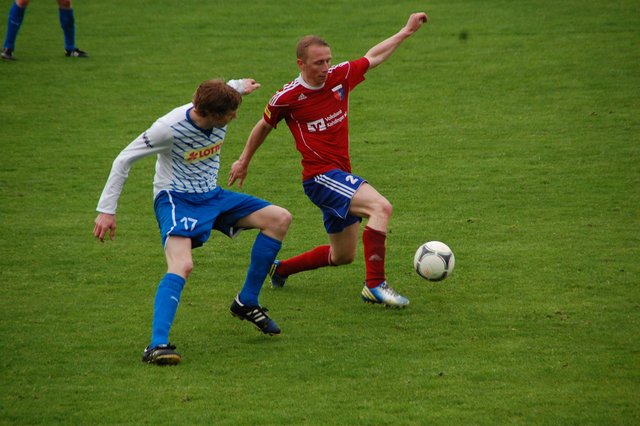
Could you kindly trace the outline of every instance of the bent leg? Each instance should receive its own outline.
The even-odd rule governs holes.
[[[285,260],[281,260],[277,266],[276,274],[284,279],[289,276],[301,272],[311,270],[327,266],[336,266],[330,261],[331,251],[331,245],[321,245],[310,250]]]
[[[322,267],[343,265],[351,263],[354,261],[357,244],[357,238],[359,230],[359,223],[355,223],[345,228],[342,232],[329,234],[328,233],[330,244],[318,246],[308,251],[285,260],[280,261],[276,273],[280,276],[285,278],[289,276],[300,272],[317,269]]]
[[[280,249],[291,222],[291,215],[287,210],[275,205],[270,205],[254,212],[238,221],[236,225],[245,228],[259,228],[260,232],[254,242],[251,253],[251,260],[243,287],[238,296],[239,301],[244,305],[251,306],[259,306],[259,295],[264,281]]]
[[[356,252],[358,236],[360,227],[360,223],[356,222],[347,227],[342,232],[336,233],[328,234],[331,248],[330,260],[332,265],[344,265],[352,263],[354,261]]]
[[[377,191],[374,187],[367,183],[363,183],[353,197],[349,212],[354,215],[361,217],[368,218],[367,226],[378,231],[386,233],[388,225],[392,212],[392,206],[388,200]]]
[[[256,228],[266,235],[281,242],[285,237],[292,220],[291,214],[284,208],[274,205],[269,205],[242,218],[235,224],[239,227],[246,228]]]

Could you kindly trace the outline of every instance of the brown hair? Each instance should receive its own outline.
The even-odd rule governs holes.
[[[303,61],[306,59],[306,55],[308,47],[315,45],[329,47],[329,44],[323,39],[317,36],[313,35],[307,35],[300,39],[297,45],[296,50],[297,58]]]
[[[204,117],[213,114],[219,116],[223,116],[238,109],[242,101],[242,97],[240,93],[233,88],[226,84],[225,80],[219,79],[213,79],[202,82],[199,86],[193,96],[193,104],[198,114]]]

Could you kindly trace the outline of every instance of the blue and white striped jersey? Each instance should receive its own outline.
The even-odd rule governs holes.
[[[189,117],[189,111],[194,106],[190,103],[175,109],[159,119],[149,128],[128,145],[114,160],[110,174],[97,206],[97,212],[115,214],[119,198],[132,165],[142,158],[155,154],[157,155],[154,182],[154,198],[162,189],[186,193],[205,193],[217,188],[217,181],[220,164],[220,150],[224,141],[227,126],[205,130],[198,128]],[[231,80],[228,84],[241,91],[236,83],[242,80]]]

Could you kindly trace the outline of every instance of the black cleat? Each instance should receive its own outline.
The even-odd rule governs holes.
[[[232,315],[242,320],[246,320],[252,323],[262,332],[269,335],[277,335],[281,333],[281,329],[277,325],[267,314],[268,309],[258,306],[244,306],[236,297],[231,305],[230,310]]]
[[[86,58],[89,56],[88,53],[77,48],[75,48],[71,50],[65,50],[65,56],[67,57],[71,57]]]
[[[13,56],[13,49],[7,48],[3,48],[1,54],[1,58],[4,60],[11,61],[15,61],[15,59]]]
[[[142,361],[146,363],[160,365],[158,366],[171,365],[177,365],[181,360],[181,355],[175,351],[176,346],[169,343],[170,344],[162,344],[152,348],[148,347],[143,351]]]

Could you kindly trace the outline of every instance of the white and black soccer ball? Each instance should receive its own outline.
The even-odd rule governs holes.
[[[421,245],[417,250],[414,257],[414,267],[417,273],[426,280],[433,281],[441,281],[451,274],[455,265],[455,256],[449,247],[445,244],[439,241],[430,241]]]

